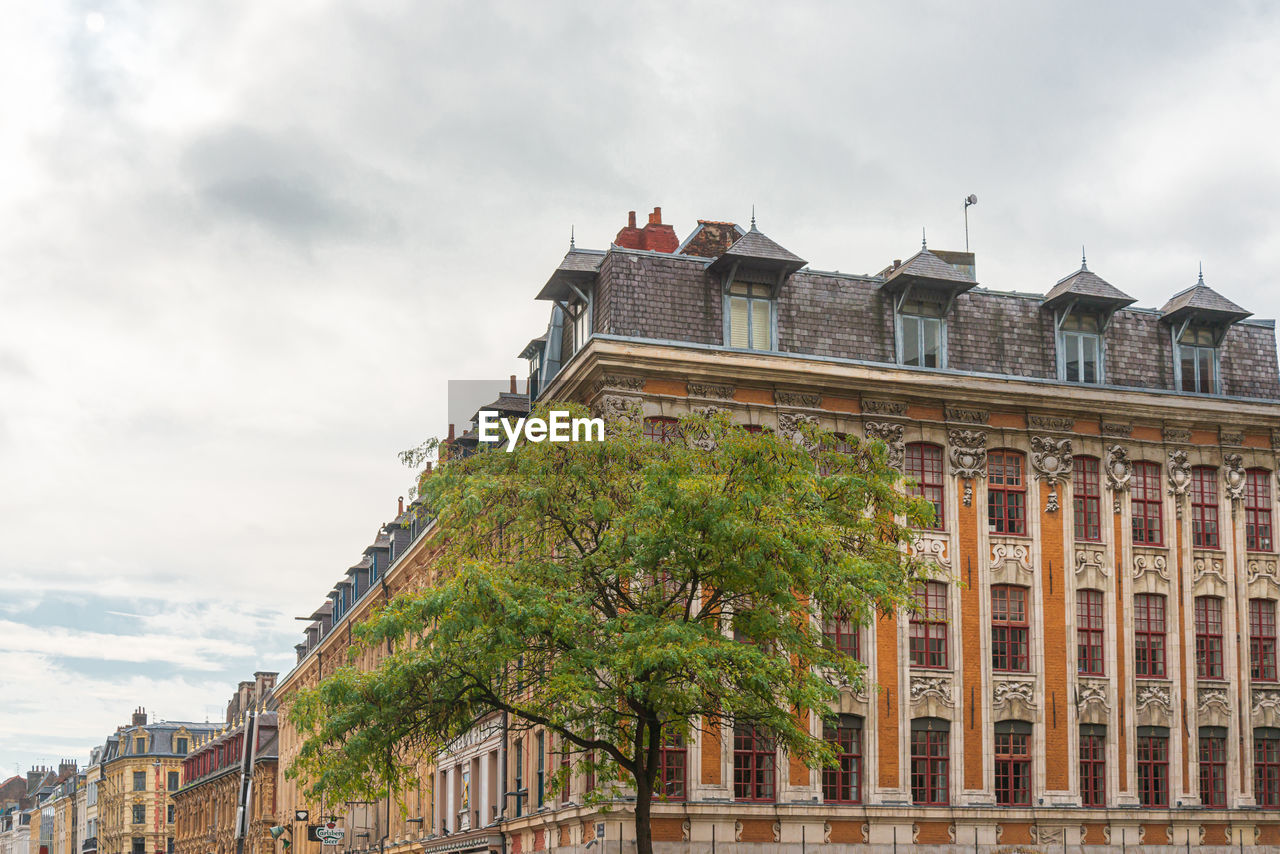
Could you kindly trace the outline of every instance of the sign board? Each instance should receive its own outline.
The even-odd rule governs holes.
[[[324,824],[313,824],[308,826],[308,841],[318,841],[327,846],[336,846],[340,844],[344,835],[344,829],[337,826],[335,822],[328,822]]]
[[[307,822],[309,819],[309,810],[295,810],[295,821],[300,822]]]

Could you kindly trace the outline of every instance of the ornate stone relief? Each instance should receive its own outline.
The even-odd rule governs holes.
[[[1082,716],[1091,704],[1097,704],[1105,711],[1109,711],[1111,706],[1109,682],[1104,679],[1087,679],[1081,678],[1078,683],[1077,690],[1077,703],[1078,711]]]
[[[789,412],[784,412],[778,414],[779,432],[784,438],[796,444],[802,444],[809,448],[812,444],[801,432],[801,425],[817,425],[818,421],[816,416],[809,414]]]
[[[1033,827],[1035,841],[1041,845],[1065,845],[1066,833],[1066,827],[1044,827],[1037,825]]]
[[[1008,569],[1009,562],[1014,564],[1014,573],[1029,573],[1033,572],[1031,547],[1026,544],[1016,542],[1012,543],[996,542],[991,545],[991,572],[995,573],[1002,569]]]
[[[1261,711],[1269,709],[1273,711],[1280,711],[1280,689],[1266,689],[1254,688],[1251,693],[1252,695],[1252,712],[1256,714]]]
[[[1065,480],[1069,477],[1072,467],[1072,444],[1069,438],[1056,439],[1048,437],[1033,436],[1031,442],[1032,452],[1031,457],[1032,465],[1038,477],[1044,480],[1050,489],[1046,505],[1046,512],[1055,512],[1059,510],[1059,506],[1056,487],[1060,480]]]
[[[822,399],[821,394],[781,391],[775,391],[775,398],[777,405],[789,407],[816,409],[820,407]]]
[[[1243,500],[1247,477],[1243,464],[1243,456],[1238,453],[1228,453],[1223,456],[1224,463],[1223,472],[1227,496],[1233,501],[1239,501]]]
[[[997,681],[993,683],[992,708],[997,710],[1018,702],[1022,703],[1027,707],[1033,709],[1038,707],[1035,701],[1034,680],[1009,680],[1007,681]]]
[[[735,386],[728,384],[718,384],[689,382],[688,387],[688,393],[690,397],[694,397],[724,400],[732,400],[735,392]]]
[[[1106,451],[1105,469],[1108,487],[1113,492],[1113,509],[1115,513],[1120,513],[1120,493],[1129,490],[1133,473],[1133,462],[1129,459],[1127,449],[1114,443]]]
[[[988,424],[990,414],[988,410],[976,408],[958,407],[947,405],[945,409],[945,420],[954,422],[970,424]]]
[[[1276,558],[1258,557],[1260,558],[1250,558],[1247,562],[1248,581],[1251,583],[1260,578],[1265,578],[1280,585],[1280,572],[1278,568]]]
[[[1106,563],[1106,554],[1104,549],[1094,546],[1088,546],[1075,548],[1075,573],[1080,576],[1090,569],[1095,569],[1104,577],[1109,577],[1110,573]]]
[[[1147,572],[1154,572],[1166,581],[1170,578],[1168,570],[1167,558],[1164,554],[1156,553],[1140,553],[1134,555],[1133,560],[1132,578],[1137,579]]]
[[[621,375],[605,374],[595,383],[595,392],[607,389],[628,392],[639,392],[643,390],[645,385],[645,379],[641,377]]]
[[[907,408],[907,403],[900,401],[892,401],[868,399],[861,400],[861,408],[863,412],[871,414],[890,415],[905,415]]]
[[[886,422],[866,422],[865,427],[866,438],[877,439],[885,442],[888,447],[888,458],[891,465],[896,469],[901,470],[904,464],[905,455],[904,434],[904,425],[900,423]]]
[[[927,676],[919,675],[912,673],[910,680],[910,694],[912,702],[922,702],[931,697],[935,698],[944,705],[950,707],[954,706],[952,679],[948,676]]]
[[[986,476],[987,450],[987,437],[986,432],[963,429],[951,429],[948,434],[950,447],[949,454],[952,468],[956,476],[965,481],[964,502],[965,506],[970,506],[972,502],[972,479]]]
[[[1032,414],[1028,414],[1028,426],[1033,429],[1040,429],[1058,432],[1071,432],[1074,428],[1075,419],[1071,417],[1064,417]]]
[[[1227,446],[1239,447],[1244,445],[1244,432],[1220,430],[1220,444]]]
[[[1171,716],[1173,709],[1171,688],[1168,684],[1156,683],[1139,683],[1136,695],[1136,709],[1140,712],[1153,705]]]
[[[1212,707],[1216,706],[1224,713],[1230,714],[1230,698],[1226,687],[1210,686],[1200,686],[1197,690],[1197,709],[1200,714],[1207,714]]]
[[[949,555],[949,539],[944,536],[935,536],[924,534],[917,534],[914,538],[912,544],[912,553],[919,557],[931,559],[941,567],[949,571],[951,567],[951,561]]]
[[[1225,584],[1225,577],[1223,569],[1223,560],[1217,557],[1201,555],[1194,557],[1192,565],[1193,571],[1193,583],[1199,582],[1205,575],[1214,575]]]
[[[593,412],[607,422],[628,421],[640,418],[642,413],[640,398],[622,395],[606,394],[598,398],[593,407]]]
[[[1132,437],[1133,425],[1127,423],[1103,421],[1101,425],[1101,432],[1103,436],[1127,438]]]
[[[1166,443],[1189,444],[1191,440],[1191,432],[1189,429],[1177,428],[1165,428],[1163,432],[1163,438]]]
[[[1273,430],[1271,434],[1271,446],[1273,450],[1280,450],[1280,431]]]
[[[1169,452],[1168,474],[1169,492],[1176,500],[1177,517],[1182,518],[1182,498],[1187,495],[1191,480],[1191,474],[1187,451],[1179,449]]]

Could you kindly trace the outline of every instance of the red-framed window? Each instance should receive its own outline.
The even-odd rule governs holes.
[[[917,485],[911,489],[911,494],[925,498],[933,504],[935,511],[934,523],[929,527],[934,530],[941,530],[945,528],[944,475],[943,452],[940,446],[928,443],[911,443],[906,446],[905,461],[905,474],[916,481]]]
[[[1192,527],[1193,546],[1197,548],[1215,549],[1220,548],[1217,481],[1218,477],[1218,469],[1208,466],[1196,466],[1191,469],[1192,478],[1191,485]]]
[[[657,778],[657,794],[664,799],[676,801],[685,799],[687,790],[687,749],[679,733],[664,735],[664,742],[659,752],[659,760]]]
[[[1280,730],[1270,729],[1260,730],[1254,732],[1254,782],[1256,802],[1259,807],[1280,807]]]
[[[1251,680],[1273,682],[1277,680],[1276,650],[1276,604],[1273,599],[1249,599],[1249,623]]]
[[[567,739],[560,738],[560,772],[563,778],[560,796],[561,802],[569,802],[571,795],[571,756],[570,747]]]
[[[917,611],[911,616],[909,644],[910,666],[940,669],[948,667],[948,589],[945,583],[930,580],[916,589]]]
[[[838,764],[834,767],[824,767],[822,774],[823,796],[825,802],[854,804],[862,802],[862,719],[847,715],[842,715],[836,728],[824,723],[824,739],[835,748]]]
[[[1161,469],[1157,463],[1140,461],[1134,464],[1131,491],[1131,500],[1133,527],[1133,540],[1135,544],[1158,545],[1163,542],[1162,521],[1163,494],[1161,488]]]
[[[1205,727],[1201,729],[1198,741],[1200,795],[1203,807],[1226,808],[1226,782],[1227,766],[1225,729]]]
[[[1139,735],[1137,741],[1137,771],[1139,795],[1141,805],[1149,807],[1167,807],[1169,788],[1168,735]]]
[[[859,627],[855,625],[848,619],[829,619],[824,622],[823,633],[836,650],[856,660],[860,660],[860,638]]]
[[[1073,479],[1074,535],[1076,540],[1097,542],[1101,540],[1101,501],[1100,462],[1096,457],[1076,456],[1073,461]]]
[[[1135,669],[1136,675],[1140,677],[1163,677],[1166,671],[1165,664],[1166,637],[1165,618],[1165,596],[1157,594],[1137,594],[1134,599]]]
[[[737,801],[771,802],[775,800],[776,753],[773,741],[754,727],[747,725],[737,725],[734,730],[734,796]]]
[[[1029,666],[1029,624],[1027,608],[1027,588],[1007,585],[996,585],[991,588],[992,606],[992,641],[993,669],[1000,671],[1027,672]]]
[[[1080,739],[1080,780],[1082,805],[1088,807],[1106,807],[1106,797],[1105,736],[1098,733],[1082,733]]]
[[[1030,736],[1023,733],[1009,732],[1005,733],[997,732],[995,736],[995,791],[997,804],[1013,806],[1029,806],[1031,802],[1031,762],[1029,746]]]
[[[945,728],[931,729],[913,729],[911,736],[911,785],[913,802],[918,805],[947,805],[949,801],[949,733]]]
[[[1200,596],[1194,600],[1195,641],[1197,677],[1203,679],[1223,679],[1223,601],[1220,597]]]
[[[1100,676],[1105,674],[1103,637],[1105,616],[1103,595],[1101,591],[1089,589],[1082,589],[1077,592],[1077,646],[1078,674]]]
[[[996,534],[1026,535],[1026,522],[1025,483],[1023,475],[1023,456],[1020,452],[1009,450],[991,451],[988,457],[988,505],[990,530]]]
[[[1272,489],[1271,482],[1272,474],[1269,470],[1255,468],[1248,470],[1244,498],[1245,505],[1246,543],[1247,549],[1253,551],[1273,551],[1272,531]]]
[[[655,416],[644,418],[643,429],[643,437],[665,444],[669,444],[678,440],[681,436],[678,418]]]

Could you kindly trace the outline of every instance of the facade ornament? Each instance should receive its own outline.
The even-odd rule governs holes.
[[[1163,438],[1166,443],[1181,444],[1189,444],[1191,441],[1191,430],[1183,428],[1165,428],[1163,432]]]
[[[912,702],[922,702],[931,697],[936,699],[945,706],[952,707],[954,703],[951,678],[946,676],[919,676],[912,674],[910,682],[910,694]]]
[[[1104,711],[1110,711],[1109,684],[1106,679],[1082,679],[1078,681],[1077,696],[1078,713],[1083,714],[1088,705],[1098,703]]]
[[[1244,468],[1242,454],[1233,452],[1225,454],[1223,458],[1224,462],[1223,471],[1227,496],[1233,501],[1243,501],[1245,487],[1247,482],[1247,475]]]
[[[905,459],[904,428],[903,423],[885,422],[866,422],[865,427],[866,438],[882,440],[888,447],[888,458],[891,466],[899,471],[903,469]]]
[[[1031,441],[1032,454],[1030,459],[1038,477],[1046,482],[1050,490],[1046,505],[1046,512],[1057,512],[1059,508],[1056,486],[1060,480],[1066,480],[1070,475],[1073,460],[1071,438],[1056,439],[1048,437],[1034,436]]]
[[[948,537],[933,536],[917,533],[914,537],[912,543],[912,552],[915,556],[931,559],[941,567],[949,571],[951,567],[951,561],[949,555],[949,541]]]
[[[1137,579],[1147,572],[1154,572],[1167,581],[1169,580],[1167,557],[1161,553],[1150,554],[1144,553],[1134,554],[1133,561],[1132,578]]]
[[[1095,569],[1104,577],[1108,577],[1109,573],[1105,557],[1105,552],[1102,548],[1088,547],[1075,549],[1075,571],[1078,576],[1091,569]]]
[[[607,394],[599,397],[593,407],[594,414],[608,422],[631,422],[642,417],[641,402],[639,398],[621,395]]]
[[[595,391],[598,392],[607,389],[628,392],[638,392],[643,391],[645,384],[645,379],[641,377],[621,375],[605,374],[595,384]]]
[[[986,476],[987,450],[987,437],[985,432],[963,429],[951,429],[948,434],[950,447],[949,454],[952,468],[956,476],[965,481],[964,506],[972,505],[972,479]]]
[[[1206,714],[1212,706],[1217,706],[1225,715],[1231,712],[1229,694],[1225,688],[1219,687],[1210,687],[1200,686],[1197,691],[1197,709],[1200,714]]]
[[[1070,417],[1049,416],[1045,415],[1028,414],[1028,426],[1033,429],[1040,429],[1055,432],[1069,432],[1074,429],[1075,419]]]
[[[1167,714],[1172,714],[1173,706],[1170,686],[1166,684],[1156,683],[1139,684],[1136,696],[1136,709],[1141,711],[1152,705],[1159,707]]]
[[[1273,430],[1271,434],[1271,444],[1272,450],[1280,450],[1280,430]]]
[[[990,412],[984,409],[965,407],[958,407],[947,405],[944,409],[945,420],[953,422],[972,424],[988,424]]]
[[[1273,558],[1252,558],[1247,561],[1247,568],[1248,582],[1251,583],[1260,578],[1265,578],[1280,585],[1280,572],[1278,572],[1277,560]]]
[[[1034,698],[1034,682],[1030,680],[996,681],[993,686],[993,693],[992,708],[1001,708],[1015,701],[1019,701],[1031,708],[1037,708]]]
[[[1036,842],[1041,845],[1065,845],[1066,831],[1066,827],[1043,827],[1039,825],[1035,825],[1033,829]]]
[[[1225,582],[1225,576],[1223,570],[1223,562],[1221,558],[1198,556],[1193,559],[1193,583],[1197,583],[1207,575],[1216,575],[1220,581]]]
[[[907,403],[900,401],[892,401],[868,399],[861,400],[861,408],[863,412],[872,414],[889,415],[906,415]]]
[[[1180,449],[1169,451],[1168,475],[1169,493],[1176,499],[1176,510],[1178,518],[1182,518],[1182,498],[1188,494],[1191,478],[1191,474],[1187,451]]]
[[[1133,425],[1128,423],[1103,421],[1101,425],[1101,432],[1103,436],[1123,438],[1131,438],[1133,430]]]
[[[1127,449],[1117,444],[1108,447],[1106,454],[1105,468],[1108,487],[1113,492],[1113,511],[1118,514],[1121,510],[1120,501],[1120,493],[1128,490],[1130,486],[1134,469],[1132,461],[1129,459]]]
[[[775,391],[775,397],[776,405],[797,408],[806,408],[815,409],[820,408],[822,398],[820,394],[779,391]]]
[[[735,392],[735,386],[728,384],[699,383],[689,382],[687,386],[689,396],[693,397],[723,400],[732,400]]]
[[[1244,443],[1244,433],[1240,431],[1232,431],[1220,430],[1220,444],[1224,446],[1242,447]]]
[[[782,412],[778,416],[780,434],[787,440],[811,450],[815,449],[813,443],[804,436],[801,429],[803,425],[818,425],[818,420],[816,416],[809,414],[789,412]]]
[[[1254,688],[1252,691],[1252,700],[1251,707],[1254,714],[1264,710],[1280,711],[1280,690],[1274,689],[1264,689]]]

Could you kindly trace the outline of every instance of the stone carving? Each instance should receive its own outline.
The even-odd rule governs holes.
[[[687,843],[690,839],[691,823],[689,819],[686,819],[682,824],[681,830],[682,834],[682,841]]]
[[[1196,556],[1193,560],[1193,583],[1199,582],[1205,575],[1215,575],[1225,583],[1225,576],[1223,570],[1223,559],[1209,556]]]
[[[1232,446],[1239,447],[1244,445],[1244,432],[1239,432],[1222,430],[1220,433],[1220,444],[1227,446]]]
[[[801,430],[802,425],[817,425],[818,421],[816,416],[808,414],[788,412],[778,414],[779,431],[782,436],[793,443],[802,445],[811,451],[815,449],[814,443],[804,436]]]
[[[1078,681],[1077,694],[1077,708],[1082,715],[1089,704],[1099,704],[1105,712],[1110,710],[1109,687],[1108,681],[1104,679],[1082,679]]]
[[[1129,459],[1127,450],[1123,446],[1112,444],[1106,451],[1105,469],[1108,487],[1113,493],[1113,512],[1120,513],[1120,493],[1129,489],[1133,473],[1133,462]]]
[[[688,387],[688,393],[690,397],[695,397],[725,400],[733,400],[735,389],[734,385],[689,382]]]
[[[987,449],[986,447],[987,437],[985,432],[962,429],[953,429],[948,432],[950,446],[949,455],[952,468],[957,477],[965,481],[964,504],[968,507],[972,502],[972,479],[986,476]]]
[[[930,558],[941,567],[947,570],[951,569],[951,561],[949,555],[949,540],[945,537],[932,536],[919,534],[912,541],[912,553],[919,557]]]
[[[605,374],[595,383],[595,392],[607,389],[629,392],[641,392],[645,385],[645,379],[641,377]]]
[[[1101,433],[1105,436],[1127,438],[1132,437],[1133,425],[1119,422],[1111,422],[1103,421],[1101,425]]]
[[[735,841],[741,842],[743,827],[741,820],[735,820],[734,835]]]
[[[1177,515],[1180,519],[1182,515],[1182,498],[1188,494],[1191,479],[1191,475],[1187,452],[1180,449],[1169,452],[1168,476],[1169,494],[1175,497]]]
[[[1278,572],[1277,560],[1273,558],[1252,558],[1247,561],[1248,582],[1252,583],[1259,578],[1265,578],[1280,585],[1280,572]]]
[[[921,676],[913,674],[910,681],[910,693],[912,702],[921,702],[930,697],[934,697],[945,706],[952,707],[954,703],[951,678],[946,676]]]
[[[903,468],[905,456],[904,431],[904,425],[900,423],[886,422],[866,422],[865,427],[866,438],[877,439],[885,442],[888,447],[888,458],[891,466],[899,470]]]
[[[861,403],[861,407],[864,413],[887,415],[905,415],[907,408],[907,403],[899,401],[888,401],[882,400],[864,399]]]
[[[830,844],[831,839],[832,827],[830,821],[825,821],[823,831],[823,840],[824,844]]]
[[[1191,440],[1191,432],[1189,429],[1175,428],[1165,428],[1163,432],[1163,438],[1166,443],[1189,444]]]
[[[987,410],[975,408],[957,407],[947,405],[945,409],[945,420],[950,421],[971,424],[987,424],[991,413]]]
[[[1032,447],[1031,462],[1038,477],[1044,480],[1050,489],[1046,505],[1046,512],[1056,512],[1059,508],[1056,485],[1069,477],[1072,466],[1072,444],[1069,438],[1056,439],[1047,437],[1033,436],[1031,442]]]
[[[1088,569],[1096,569],[1103,577],[1108,577],[1110,573],[1106,565],[1105,550],[1097,547],[1083,547],[1075,549],[1075,571],[1077,575],[1081,575]]]
[[[780,842],[781,832],[781,826],[780,822],[775,822],[772,827],[773,839],[774,843]]]
[[[1280,450],[1280,431],[1273,430],[1271,434],[1271,446],[1273,450]]]
[[[1074,427],[1075,419],[1070,417],[1049,416],[1045,415],[1028,414],[1028,426],[1033,429],[1040,429],[1058,432],[1070,432]]]
[[[1268,709],[1275,711],[1280,709],[1280,689],[1266,689],[1254,688],[1252,691],[1252,712],[1256,714],[1261,711]]]
[[[1156,553],[1140,553],[1134,555],[1133,561],[1132,578],[1137,579],[1147,572],[1154,572],[1167,581],[1169,580],[1167,558],[1164,554]]]
[[[1243,456],[1238,453],[1226,453],[1223,458],[1224,463],[1223,472],[1227,496],[1233,501],[1239,501],[1243,500],[1247,477],[1243,464]]]
[[[775,398],[777,405],[791,407],[816,409],[820,407],[822,398],[820,394],[779,391],[775,391]]]
[[[628,421],[639,419],[642,415],[640,398],[617,395],[607,394],[598,398],[593,408],[595,414],[607,422]]]
[[[1066,827],[1043,827],[1036,825],[1033,829],[1033,834],[1037,843],[1041,845],[1048,845],[1052,844],[1061,845],[1065,845],[1066,831]]]
[[[1031,550],[1028,545],[1021,543],[1012,543],[996,542],[991,545],[991,571],[994,572],[1000,568],[1002,564],[1015,561],[1018,570],[1029,573],[1033,571]]]
[[[1225,713],[1230,714],[1230,699],[1226,688],[1214,686],[1210,687],[1202,686],[1197,689],[1197,709],[1200,714],[1206,714],[1212,706],[1217,706]]]
[[[996,709],[1002,708],[1014,701],[1020,701],[1032,708],[1037,707],[1034,698],[1034,682],[1029,680],[1012,680],[1008,681],[998,681],[993,684],[993,695],[992,706]]]
[[[1140,683],[1136,695],[1136,709],[1141,711],[1152,705],[1159,707],[1166,713],[1171,715],[1173,710],[1171,688],[1168,684],[1156,683]]]

